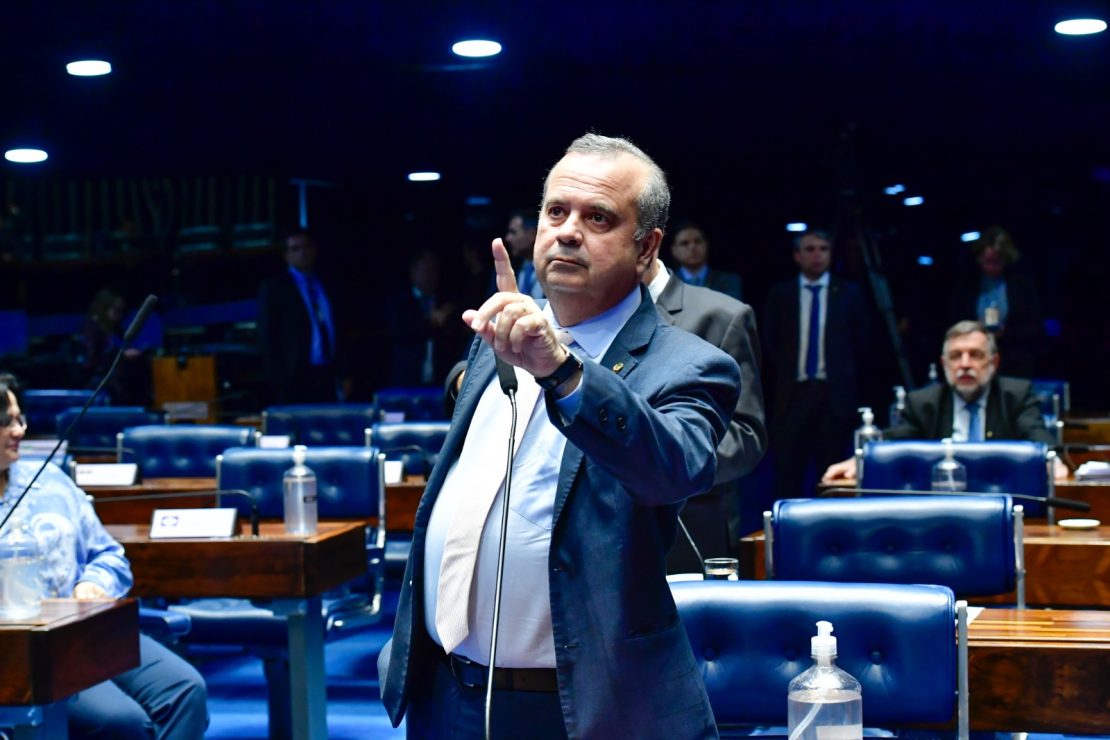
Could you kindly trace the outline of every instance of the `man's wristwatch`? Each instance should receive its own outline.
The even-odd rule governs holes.
[[[550,375],[540,378],[535,379],[537,384],[545,391],[553,391],[562,384],[583,368],[583,363],[576,357],[574,353],[567,350],[567,359]]]

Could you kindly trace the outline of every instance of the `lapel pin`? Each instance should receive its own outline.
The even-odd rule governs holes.
[[[618,372],[618,373],[623,369],[624,365],[624,363],[620,362],[618,362],[614,364],[612,368],[614,372]]]

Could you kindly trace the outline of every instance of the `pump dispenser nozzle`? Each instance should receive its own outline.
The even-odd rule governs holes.
[[[813,658],[828,657],[836,657],[837,653],[837,639],[832,634],[833,630],[833,626],[830,622],[822,620],[816,623],[817,630],[817,634],[811,638],[811,654]]]

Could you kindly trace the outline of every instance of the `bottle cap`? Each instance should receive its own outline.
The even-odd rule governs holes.
[[[837,654],[837,641],[836,637],[832,636],[833,626],[830,622],[822,620],[817,622],[816,625],[818,634],[811,638],[811,654],[813,658],[822,657],[835,657]]]
[[[861,413],[864,426],[871,426],[874,421],[874,415],[872,409],[869,407],[860,407],[857,412]]]
[[[295,445],[293,448],[293,453],[292,457],[294,465],[300,466],[304,465],[307,451],[307,447],[303,445]]]

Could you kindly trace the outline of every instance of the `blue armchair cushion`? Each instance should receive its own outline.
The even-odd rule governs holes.
[[[372,404],[327,403],[323,404],[301,404],[269,407],[263,411],[263,431],[269,435],[290,435],[294,443],[310,446],[362,446],[365,430],[378,420],[377,407]]]
[[[93,394],[93,390],[39,389],[31,389],[22,392],[23,409],[31,434],[49,435],[55,432],[57,415],[61,412],[74,407],[78,409],[83,406]],[[107,398],[103,393],[94,403],[99,406],[107,405]]]
[[[385,454],[388,460],[401,460],[407,474],[427,476],[436,462],[450,426],[450,421],[406,421],[397,423],[379,422],[373,426],[367,439],[367,445],[375,446]]]
[[[375,395],[375,402],[381,412],[403,412],[405,421],[424,421],[447,420],[444,391],[441,386],[431,386],[429,387],[392,387],[379,390]]]
[[[144,477],[215,477],[216,457],[228,448],[253,445],[254,429],[240,426],[194,425],[176,425],[148,425],[126,428],[118,437],[120,462],[137,462]]]
[[[142,407],[89,407],[89,409],[70,435],[69,440],[70,447],[116,449],[118,434],[128,427],[165,423],[164,413],[147,411]],[[57,435],[61,435],[79,412],[80,408],[70,408],[57,415],[56,422]]]

